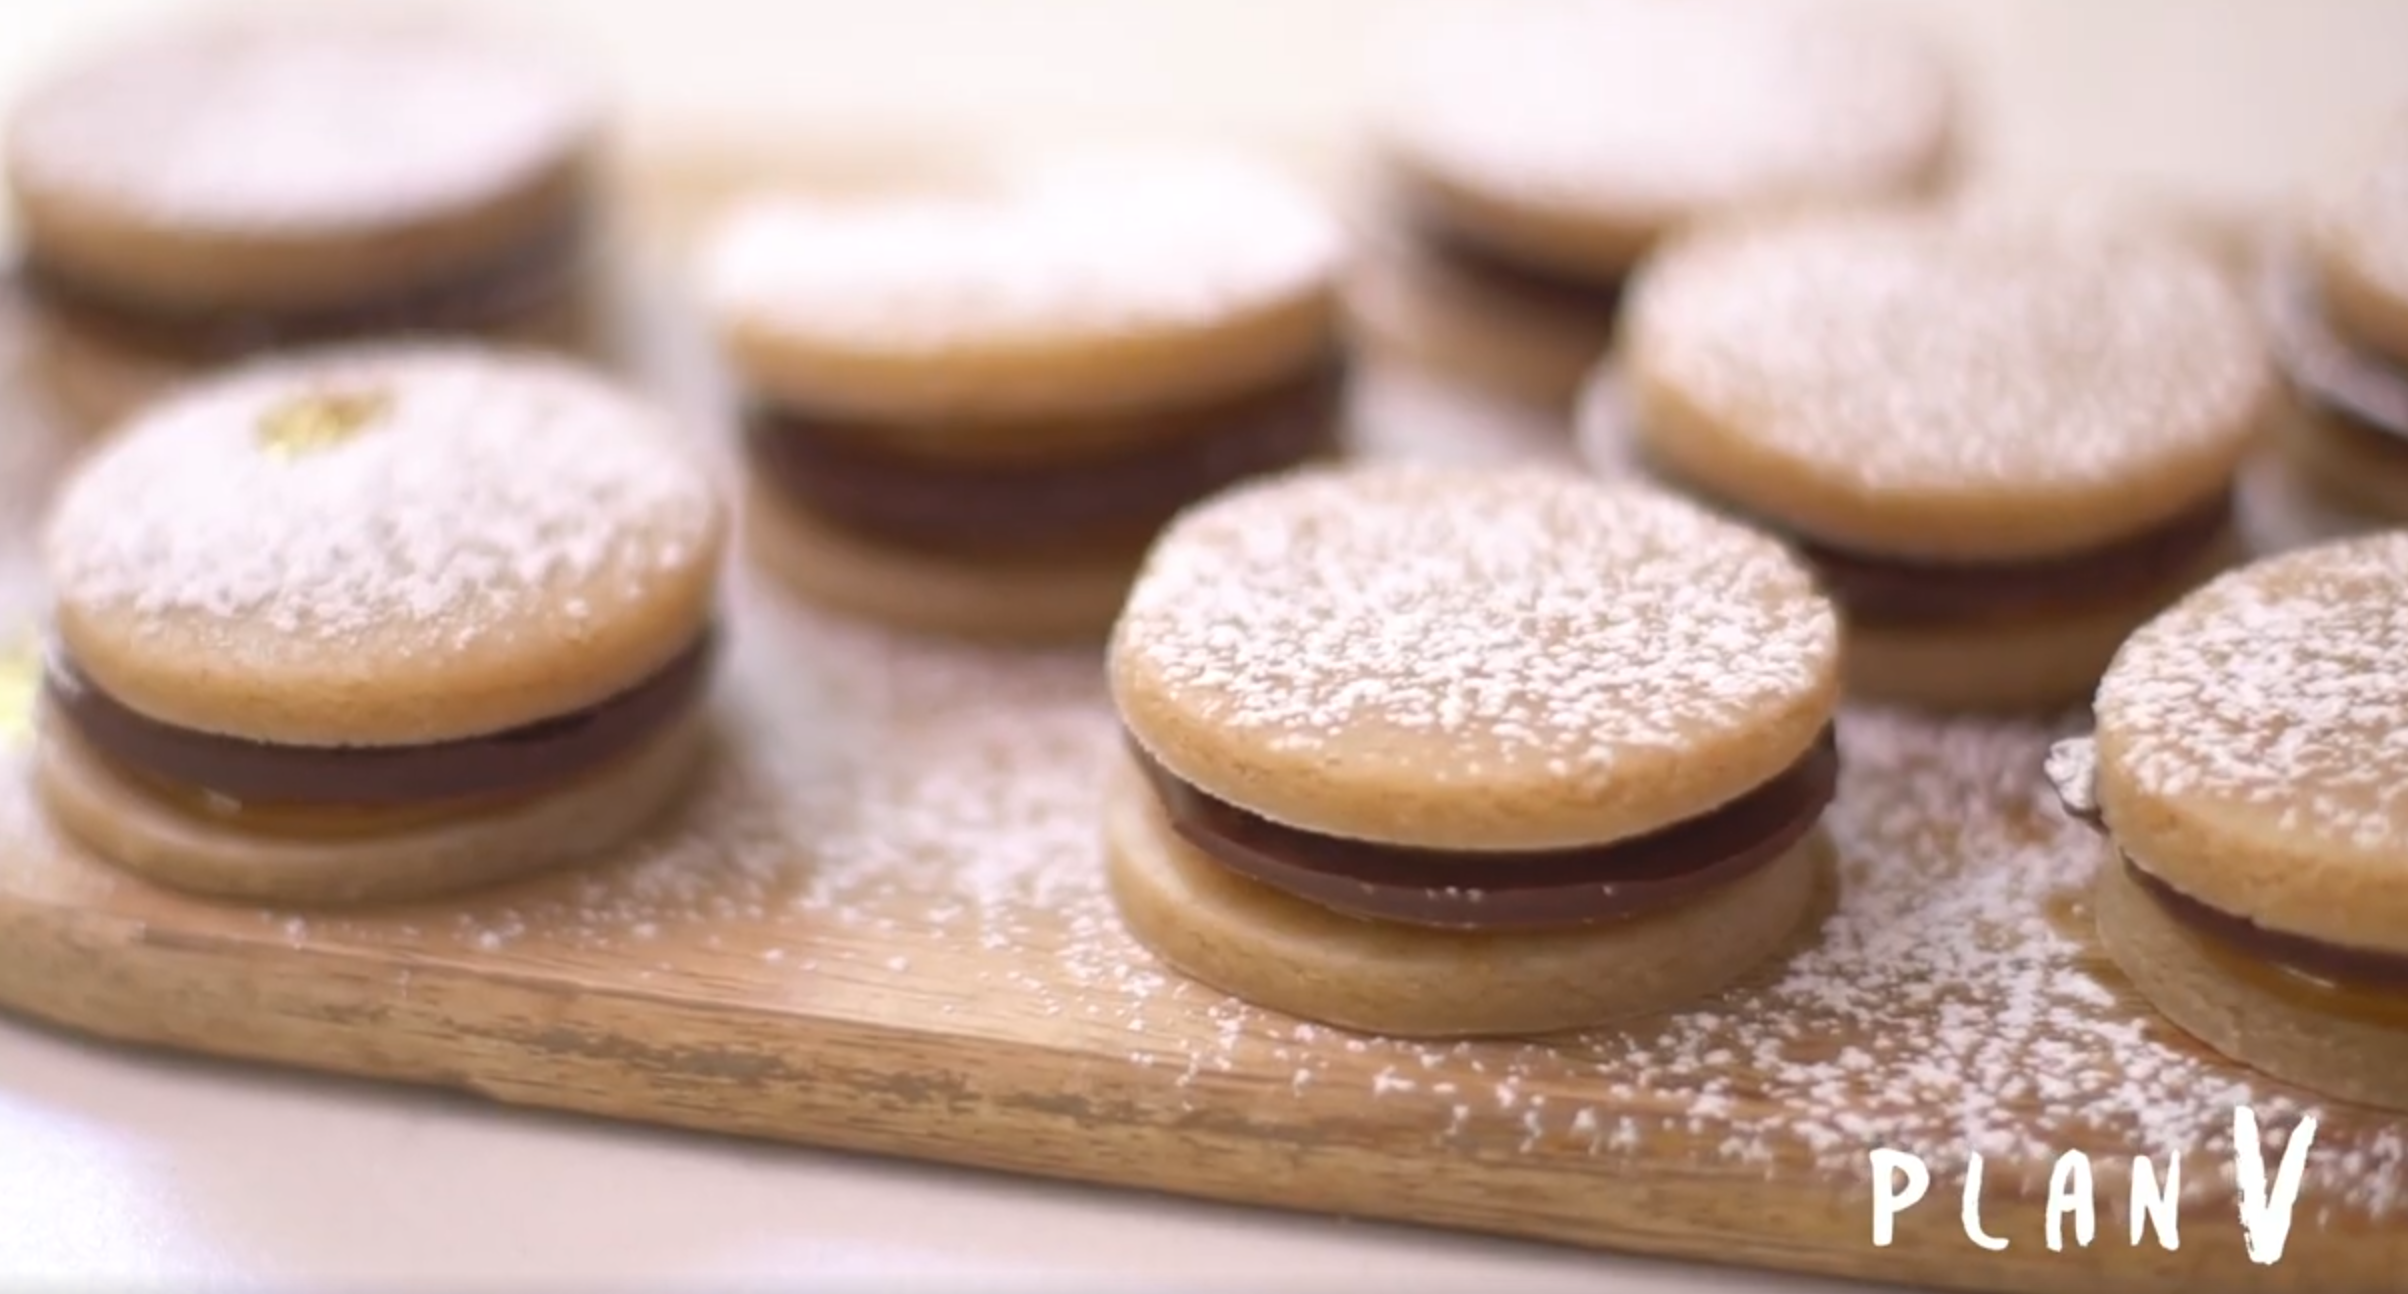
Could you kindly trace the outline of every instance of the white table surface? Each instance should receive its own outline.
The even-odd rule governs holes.
[[[240,1285],[406,1288],[523,1284],[707,1288],[733,1285],[1511,1290],[1807,1291],[1814,1283],[1211,1206],[583,1122],[485,1107],[471,1100],[128,1053],[0,1020],[0,1288]],[[640,136],[725,128],[798,141],[981,131],[1015,140],[1134,131],[1334,142],[1362,85],[1364,38],[1397,4],[1360,0],[500,0],[484,5],[556,28],[620,77]],[[2408,0],[1923,0],[1912,9],[1951,39],[1970,72],[1990,171],[2009,187],[2123,182],[2180,201],[2258,209],[2279,202],[2354,132],[2408,101]],[[53,58],[175,0],[8,0],[0,6],[0,105]]]

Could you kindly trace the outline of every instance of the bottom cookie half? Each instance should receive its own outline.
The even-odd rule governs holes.
[[[2125,639],[2183,595],[2214,577],[2245,556],[2240,539],[2229,532],[2207,551],[2151,588],[2125,598],[2067,613],[1962,625],[1907,626],[1850,624],[1845,669],[1848,692],[1860,699],[1946,711],[2008,713],[2052,710],[2087,700]]]
[[[1038,643],[1100,640],[1116,618],[1144,556],[1143,543],[1123,542],[1076,554],[1002,555],[924,551],[883,543],[819,522],[758,487],[748,492],[745,523],[749,548],[761,565],[799,595],[828,608],[902,629],[985,641]]]
[[[334,905],[401,902],[458,892],[524,876],[599,854],[629,839],[671,808],[706,759],[711,728],[706,712],[680,719],[639,751],[578,781],[539,797],[369,834],[272,834],[248,831],[171,803],[126,779],[56,723],[46,724],[35,772],[37,792],[53,821],[104,859],[162,886],[211,896],[271,903]]]
[[[1307,1019],[1378,1034],[1419,1037],[1534,1035],[1594,1026],[1687,1004],[1729,985],[1780,953],[1816,908],[1829,850],[1819,830],[1770,865],[1702,899],[1648,917],[1592,927],[1493,934],[1412,927],[1349,918],[1236,875],[1195,850],[1174,833],[1142,775],[1124,759],[1116,769],[1106,802],[1105,832],[1111,888],[1130,931],[1174,969],[1242,999]]]
[[[2313,989],[2290,990],[2280,978],[2287,973],[2268,965],[2261,974],[2236,974],[2230,955],[2206,945],[2201,937],[2182,926],[2118,864],[2103,867],[2094,892],[2097,929],[2106,952],[2135,986],[2170,1022],[2227,1057],[2289,1083],[2333,1097],[2408,1111],[2408,1002],[2384,1003],[2389,1013],[2326,1009],[2305,999]]]

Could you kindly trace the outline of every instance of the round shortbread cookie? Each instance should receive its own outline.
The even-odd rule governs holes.
[[[202,309],[311,307],[393,290],[457,272],[558,225],[581,199],[601,125],[601,98],[582,76],[514,40],[421,14],[283,10],[271,14],[212,17],[109,50],[37,90],[18,109],[4,158],[26,245],[51,269],[136,301]]]
[[[1549,470],[1387,465],[1305,471],[1232,491],[1183,515],[1155,545],[1114,634],[1109,665],[1114,696],[1131,735],[1174,775],[1215,797],[1303,831],[1411,846],[1466,851],[1525,850],[1609,843],[1705,813],[1764,783],[1802,758],[1831,719],[1841,668],[1836,618],[1804,568],[1776,542],[1661,492]]]
[[[1551,4],[1470,10],[1435,22],[1404,42],[1376,125],[1382,153],[1405,202],[1495,249],[1572,272],[1611,277],[1633,265],[1658,238],[1703,215],[1801,202],[1846,201],[1925,190],[1943,180],[1951,167],[1955,112],[1950,72],[1936,51],[1901,29],[1800,6],[1731,0],[1561,0]]]
[[[581,370],[555,360],[455,346],[405,345],[322,351],[261,363],[191,389],[148,412],[88,458],[60,493],[45,536],[60,642],[85,675],[119,703],[173,726],[285,745],[412,745],[500,731],[585,708],[642,681],[688,647],[711,617],[726,523],[714,486],[692,447],[652,409]]]
[[[1622,324],[1620,374],[1648,455],[1676,476],[1770,522],[1832,545],[1875,555],[2002,562],[2072,553],[2152,528],[2224,490],[2275,406],[2277,387],[2252,315],[2227,274],[2193,246],[2128,230],[2112,238],[2091,222],[1890,209],[1738,221],[1681,238],[1638,279]]]
[[[1539,932],[1485,933],[1437,930],[1355,919],[1287,895],[1224,868],[1180,839],[1140,774],[1123,759],[1106,793],[1106,866],[1118,909],[1137,937],[1178,971],[1248,1001],[1304,1018],[1390,1036],[1525,1035],[1590,1027],[1694,1002],[1730,985],[1780,952],[1810,916],[1829,851],[1819,830],[1764,868],[1680,907],[1625,921]]]
[[[2386,533],[2292,552],[2229,573],[2183,600],[2126,642],[2097,693],[2098,800],[2118,845],[2141,867],[2203,903],[2269,928],[2353,947],[2408,953],[2408,690],[2400,674],[2408,654],[2408,534]]]
[[[469,811],[400,830],[347,837],[278,836],[220,823],[163,803],[97,758],[61,724],[47,724],[33,774],[43,805],[59,825],[117,866],[170,888],[234,899],[309,905],[398,903],[474,889],[588,858],[620,844],[670,809],[704,762],[710,730],[703,714],[688,715],[630,755],[564,787],[503,807]]]
[[[888,544],[821,523],[758,487],[747,492],[745,527],[748,550],[761,566],[796,592],[822,606],[898,628],[977,640],[1032,643],[1099,640],[1112,626],[1145,553],[1143,543],[1108,544],[1090,551],[1024,556],[940,553]]]
[[[1609,317],[1546,307],[1494,291],[1427,254],[1392,243],[1363,258],[1345,289],[1349,322],[1359,343],[1384,350],[1404,364],[1514,398],[1542,409],[1563,409],[1573,402],[1590,370],[1610,348],[1614,328]]]
[[[2402,120],[2365,153],[2356,166],[2316,197],[2307,225],[2307,240],[2325,303],[2335,322],[2356,342],[2400,365],[2408,365],[2408,120]]]
[[[2396,1110],[2408,1110],[2408,1030],[2309,1008],[2291,996],[2236,975],[2135,882],[2121,864],[2103,866],[2092,898],[2102,947],[2135,986],[2171,1023],[2233,1060],[2312,1091]]]
[[[774,401],[812,412],[975,431],[992,425],[1122,413],[1211,400],[1273,383],[1325,360],[1338,333],[1335,282],[1343,240],[1335,217],[1311,196],[1270,173],[1212,155],[1097,155],[1001,168],[989,183],[931,195],[760,198],[735,210],[712,235],[703,267],[707,296],[729,359],[747,385]]]

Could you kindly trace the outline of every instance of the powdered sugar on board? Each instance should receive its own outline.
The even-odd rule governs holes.
[[[2295,551],[2220,578],[2132,637],[2101,685],[2096,706],[2102,744],[2134,791],[2154,801],[2276,812],[2283,836],[2340,851],[2396,853],[2408,844],[2408,690],[2399,672],[2408,655],[2408,535],[2392,531]]]
[[[1238,489],[1182,517],[1156,545],[1114,638],[1115,675],[1194,723],[1260,735],[1287,752],[1330,748],[1362,732],[1432,734],[1446,741],[1470,774],[1483,764],[1542,765],[1564,779],[1609,771],[1638,751],[1721,737],[1796,707],[1830,683],[1837,651],[1837,625],[1803,568],[1776,545],[1675,498],[1635,485],[1605,485],[1546,468],[1474,469],[1414,464],[1310,472]]]
[[[1000,170],[974,192],[877,198],[760,197],[734,209],[710,242],[703,275],[716,311],[795,337],[856,351],[910,355],[941,349],[1216,325],[1327,291],[1342,240],[1335,218],[1304,190],[1250,164],[1208,154],[1151,156],[1093,153],[1029,160]]]
[[[46,542],[59,597],[83,612],[191,633],[219,625],[223,637],[267,627],[289,645],[420,657],[530,624],[571,594],[609,595],[632,605],[710,555],[721,525],[709,476],[647,406],[560,362],[432,345],[333,351],[263,365],[186,393],[107,444],[59,497]],[[278,419],[298,413],[290,442],[277,439]]]
[[[500,197],[574,157],[599,125],[600,96],[578,73],[515,41],[420,15],[337,15],[289,6],[272,15],[213,18],[107,51],[31,96],[16,115],[8,159],[16,181],[37,191],[137,220],[201,234],[295,233],[443,214]]]
[[[1871,194],[1902,187],[1938,161],[1954,124],[1947,70],[1932,52],[1902,31],[1797,5],[1721,0],[1544,0],[1437,16],[1395,50],[1382,118],[1390,145],[1411,164],[1482,194],[1621,221],[1652,222],[1768,199]]]
[[[2174,464],[2230,463],[2264,411],[2273,378],[2246,303],[2214,261],[2184,244],[2107,236],[2080,222],[1970,213],[1841,214],[1758,221],[1685,240],[1641,278],[1624,316],[1628,368],[1768,458],[1846,490],[1978,495],[1985,500],[2149,483]]]

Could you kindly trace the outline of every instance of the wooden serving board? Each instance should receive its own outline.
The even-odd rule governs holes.
[[[1094,652],[1006,653],[911,640],[809,612],[739,570],[731,580],[733,653],[718,696],[722,749],[687,812],[614,860],[461,901],[353,915],[299,914],[194,902],[123,877],[50,832],[24,789],[31,652],[0,663],[0,1005],[95,1036],[329,1072],[467,1089],[504,1102],[1308,1211],[1400,1220],[1699,1260],[1979,1290],[2382,1289],[2408,1282],[2408,1142],[2394,1118],[2317,1102],[2218,1062],[2158,1023],[2095,951],[2082,897],[2100,847],[2048,806],[2038,771],[2050,725],[1943,722],[1868,710],[1844,718],[1845,784],[1830,817],[1839,882],[1820,932],[1748,985],[1673,1016],[1557,1041],[1431,1045],[1350,1035],[1248,1007],[1168,973],[1124,935],[1101,883],[1096,798],[1115,735]],[[1365,452],[1560,457],[1560,440],[1399,376],[1375,376],[1361,400]],[[0,380],[0,649],[40,611],[30,520],[70,443]],[[2285,1254],[2271,1267],[2245,1258],[2229,1164],[2236,1103],[2277,1134],[2311,1111],[2320,1120]],[[717,448],[727,441],[705,353],[673,300],[647,312],[644,371]],[[2128,1245],[2123,1167],[2134,1154],[2182,1154],[2181,1249]],[[2043,1241],[2048,1175],[2069,1148],[2095,1157],[2097,1239],[2053,1253]],[[1879,1146],[1921,1155],[1933,1182],[1886,1248],[1872,1244],[1868,1152]],[[1963,1165],[1984,1156],[1983,1222],[2011,1248],[1977,1249],[1958,1226]]]

